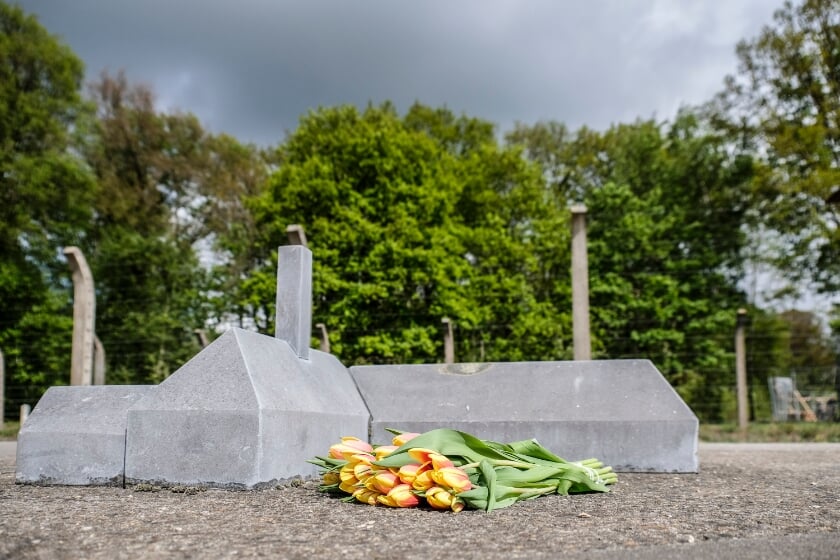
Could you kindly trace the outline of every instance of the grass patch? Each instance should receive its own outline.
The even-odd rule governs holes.
[[[15,421],[5,421],[2,428],[0,428],[0,441],[16,441],[18,432],[20,427],[19,422]]]
[[[745,442],[753,443],[794,442],[840,442],[840,423],[832,422],[786,422],[764,423],[752,422],[745,431],[740,431],[735,423],[715,424],[700,424],[699,437],[700,441],[714,443]]]

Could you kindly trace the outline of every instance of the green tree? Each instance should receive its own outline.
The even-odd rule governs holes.
[[[588,205],[590,301],[594,351],[600,358],[642,357],[651,359],[703,419],[717,420],[723,412],[721,404],[729,384],[734,310],[744,302],[737,285],[742,275],[739,257],[745,242],[742,227],[748,209],[744,195],[752,173],[751,160],[731,152],[723,139],[706,133],[695,115],[684,111],[672,123],[662,126],[650,121],[616,126],[601,134],[584,128],[574,134],[558,123],[541,123],[531,128],[519,124],[507,141],[522,145],[527,155],[542,164],[550,190],[558,197],[581,201]],[[556,282],[568,283],[566,276],[557,276]]]
[[[253,317],[266,317],[266,302],[253,299],[251,273],[261,268],[269,257],[260,243],[261,234],[248,201],[256,200],[265,189],[270,172],[278,164],[278,157],[270,151],[260,150],[251,145],[244,145],[226,134],[208,138],[209,155],[204,174],[202,204],[198,208],[207,246],[212,248],[214,255],[212,298],[214,320],[219,323],[234,324],[241,327],[251,326]]]
[[[159,113],[154,108],[152,92],[147,87],[130,85],[121,72],[115,77],[104,74],[90,89],[97,108],[96,125],[85,147],[85,155],[100,184],[100,194],[96,202],[95,224],[91,231],[88,255],[97,285],[97,329],[106,351],[110,382],[159,382],[192,356],[198,349],[193,330],[204,327],[210,318],[211,308],[208,301],[209,275],[198,259],[197,244],[208,236],[202,214],[207,197],[206,187],[210,139],[193,114]]]
[[[248,286],[247,274],[264,260],[254,251],[258,233],[250,210],[242,201],[260,194],[275,158],[229,136],[208,134],[194,115],[177,112],[163,114],[155,109],[153,92],[147,87],[130,84],[122,72],[114,76],[105,74],[90,87],[98,117],[84,153],[100,184],[94,227],[91,232],[90,257],[98,285],[98,323],[113,379],[134,382],[160,381],[198,351],[193,330],[231,321],[244,323],[247,316],[258,315],[258,309],[243,302],[238,293]]]
[[[542,216],[540,171],[523,160],[518,151],[497,147],[491,124],[415,104],[402,119],[389,104],[360,111],[352,107],[324,108],[307,115],[281,148],[283,162],[255,206],[266,263],[263,272],[249,277],[250,301],[273,302],[274,249],[283,241],[287,224],[300,223],[305,227],[314,255],[314,320],[328,325],[334,350],[346,363],[395,363],[439,361],[442,355],[441,319],[448,316],[456,323],[459,359],[536,359],[548,355],[556,337],[547,340],[540,336],[564,322],[535,295],[533,284],[540,270],[530,248],[547,251],[548,237],[541,247],[534,239],[550,227]],[[273,307],[267,304],[257,319],[262,330],[272,329]]]
[[[827,202],[840,193],[840,48],[840,3],[836,0],[805,0],[797,5],[787,1],[775,14],[773,25],[765,27],[756,38],[738,43],[737,52],[740,63],[738,74],[726,78],[726,87],[713,106],[723,130],[730,134],[734,144],[753,150],[765,165],[755,183],[756,215],[763,227],[759,237],[766,239],[766,231],[778,233],[774,244],[762,243],[760,251],[795,283],[813,281],[818,289],[831,293],[840,288],[840,235],[838,207]]]
[[[66,383],[69,377],[69,355],[71,316],[67,266],[60,254],[60,246],[84,243],[84,232],[89,224],[94,185],[90,175],[71,149],[74,131],[83,129],[87,109],[80,94],[83,65],[67,46],[46,31],[33,16],[25,14],[20,8],[0,1],[0,348],[5,353],[8,386],[23,388],[17,397],[32,402],[48,385]]]

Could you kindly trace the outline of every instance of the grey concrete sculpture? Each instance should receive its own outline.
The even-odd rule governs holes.
[[[16,480],[23,483],[71,484],[114,484],[147,482],[164,485],[201,485],[232,488],[254,488],[293,477],[313,475],[316,469],[305,460],[323,453],[344,434],[387,442],[386,427],[417,432],[444,426],[471,432],[482,438],[506,441],[534,438],[568,460],[594,456],[622,471],[692,472],[697,470],[697,419],[653,365],[647,360],[367,366],[345,367],[332,355],[308,348],[311,338],[311,253],[304,245],[279,248],[277,337],[232,328],[210,344],[158,386],[83,386],[50,388],[19,432]]]
[[[349,369],[372,415],[371,434],[373,442],[387,440],[386,427],[418,432],[440,427],[448,427],[468,432],[482,438],[505,442],[534,438],[553,452],[571,461],[596,457],[620,471],[696,472],[698,420],[652,363],[646,360],[605,360],[600,361],[492,363],[478,364],[370,366],[355,366]]]
[[[250,488],[297,476],[315,474],[315,467],[306,463],[307,459],[326,452],[328,445],[346,434],[366,439],[369,417],[367,410],[344,366],[334,356],[315,350],[310,350],[310,360],[300,360],[286,341],[239,329],[232,329],[221,336],[161,384],[153,394],[134,405],[128,412],[126,440],[126,478],[129,483],[144,482]]]
[[[122,485],[124,471],[126,412],[135,402],[154,392],[155,386],[66,386],[50,388],[42,397],[23,425],[18,435],[16,465],[16,482],[38,484],[91,485]]]

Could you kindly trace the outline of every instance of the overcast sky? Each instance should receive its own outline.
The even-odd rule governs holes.
[[[490,120],[505,132],[517,121],[531,124],[540,120],[559,120],[575,128],[585,125],[599,129],[638,118],[671,119],[681,105],[702,103],[721,88],[724,76],[736,70],[735,46],[738,40],[755,36],[783,0],[300,0],[22,0],[19,5],[36,16],[49,31],[62,37],[86,64],[88,79],[94,79],[104,70],[125,70],[130,81],[149,84],[156,93],[159,109],[192,111],[213,132],[228,132],[241,140],[266,145],[278,143],[308,109],[347,103],[362,105],[390,100],[403,112],[415,101]]]

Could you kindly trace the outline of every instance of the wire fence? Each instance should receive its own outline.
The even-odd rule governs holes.
[[[807,367],[801,366],[790,372],[793,390],[789,399],[784,404],[785,416],[781,418],[774,414],[773,391],[769,383],[757,373],[751,376],[758,379],[748,384],[750,421],[766,422],[779,421],[804,422],[808,421],[829,422],[840,421],[840,406],[837,401],[840,390],[840,372],[837,367]],[[731,371],[732,383],[723,385],[708,385],[708,394],[716,395],[714,401],[695,401],[694,406],[699,409],[721,407],[723,422],[735,422],[737,418],[735,372]],[[13,384],[5,386],[5,400],[4,415],[6,420],[15,421],[19,418],[21,405],[27,404],[34,408],[40,396],[34,390],[34,386]],[[643,356],[627,356],[627,358],[646,358]],[[696,410],[699,416],[700,410]]]

